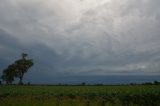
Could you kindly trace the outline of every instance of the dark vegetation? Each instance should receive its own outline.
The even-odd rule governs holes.
[[[130,85],[122,86],[123,85],[115,86],[79,86],[26,86],[4,85],[0,87],[0,102],[1,106],[15,106],[19,105],[19,106],[23,105],[27,106],[29,103],[29,106],[80,106],[160,106],[160,86],[158,85],[142,85],[128,86]]]
[[[18,60],[17,60],[12,64],[7,67],[7,68],[3,70],[3,75],[1,77],[2,80],[6,82],[6,84],[12,84],[12,83],[14,80],[14,78],[19,78],[19,84],[21,85],[24,83],[22,82],[24,74],[26,73],[31,66],[33,66],[33,60],[31,59],[27,59],[27,54],[23,53],[22,54],[22,58]]]

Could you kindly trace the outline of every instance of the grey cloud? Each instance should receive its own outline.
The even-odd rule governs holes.
[[[7,64],[12,64],[16,59],[20,58],[21,53],[24,52],[28,53],[29,55],[29,57],[33,57],[35,64],[34,69],[33,67],[33,72],[29,73],[34,75],[38,75],[42,76],[45,73],[58,73],[56,69],[57,68],[56,65],[58,66],[62,60],[62,58],[53,50],[49,48],[43,44],[35,43],[30,45],[26,45],[20,42],[17,38],[13,37],[3,30],[1,28],[0,33],[0,38],[1,36],[0,43],[1,44],[0,51],[1,51],[0,54],[1,55],[0,60],[1,65],[0,70],[2,70],[7,67]]]
[[[9,60],[15,60],[12,58],[6,60],[5,56],[13,57],[17,56],[24,51],[29,53],[35,60],[36,65],[32,74],[36,74],[36,69],[41,74],[48,76],[65,75],[97,75],[120,74],[136,74],[140,73],[145,75],[148,74],[159,74],[160,55],[160,33],[159,29],[160,25],[160,15],[159,0],[122,0],[124,1],[114,0],[101,4],[92,8],[84,8],[80,2],[71,0],[62,2],[55,0],[47,2],[40,0],[27,1],[15,0],[2,0],[0,4],[0,37],[1,35],[0,44],[0,51],[1,63],[4,63],[1,69],[7,64]],[[77,4],[76,6],[70,6],[70,3]],[[85,1],[83,1],[84,5]]]

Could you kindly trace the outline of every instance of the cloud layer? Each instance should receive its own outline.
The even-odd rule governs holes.
[[[160,29],[160,13],[159,0],[100,0],[102,1],[94,0],[46,0],[48,1],[40,0],[34,0],[30,1],[26,0],[1,0],[0,7],[0,68],[1,70],[16,59],[19,58],[21,52],[27,52],[35,61],[35,65],[31,74],[47,78],[48,76],[77,75],[108,75],[113,74],[124,75],[138,75],[136,74],[149,75],[160,74]]]

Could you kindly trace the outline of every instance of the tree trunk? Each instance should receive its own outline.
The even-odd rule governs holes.
[[[19,83],[19,85],[23,85],[23,81],[21,80],[23,80],[23,76],[18,77],[20,78]]]

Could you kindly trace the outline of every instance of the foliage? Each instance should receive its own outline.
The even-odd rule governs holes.
[[[18,60],[16,60],[13,64],[9,65],[6,69],[3,70],[3,75],[1,76],[2,80],[6,82],[8,84],[12,84],[12,81],[13,83],[15,77],[19,78],[20,79],[19,84],[23,84],[22,80],[24,75],[28,70],[32,65],[33,67],[33,61],[34,60],[30,59],[25,58],[27,57],[27,54],[23,53],[22,54],[22,58]]]
[[[15,64],[11,64],[13,65],[9,65],[6,69],[4,69],[2,77],[2,80],[6,81],[7,84],[11,84],[14,80],[14,76],[16,75],[16,71],[15,73],[16,68]]]
[[[19,84],[23,84],[22,80],[24,75],[24,72],[25,74],[32,65],[33,67],[33,60],[31,59],[26,59],[27,55],[28,54],[22,53],[22,59],[16,60],[14,64],[18,67],[15,68],[18,68],[14,71],[16,71],[16,77],[18,77],[20,79]]]

